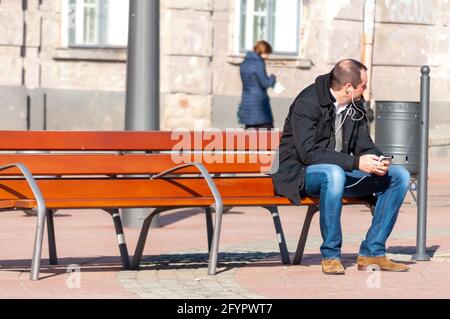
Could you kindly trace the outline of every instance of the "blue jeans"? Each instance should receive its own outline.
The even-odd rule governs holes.
[[[305,178],[305,196],[320,197],[320,228],[323,239],[323,243],[320,249],[324,259],[340,259],[341,255],[342,237],[341,222],[342,198],[376,194],[377,200],[371,226],[365,238],[360,247],[359,255],[371,257],[385,256],[386,249],[385,244],[394,226],[401,206],[409,187],[410,174],[404,167],[396,165],[391,165],[388,172],[384,177],[373,174],[367,174],[359,170],[345,171],[339,166],[330,164],[318,164],[307,167]],[[358,183],[363,176],[367,176]]]

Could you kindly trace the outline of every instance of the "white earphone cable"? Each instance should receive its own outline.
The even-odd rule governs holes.
[[[346,188],[350,188],[357,185],[358,184],[368,176],[366,175],[364,176],[356,182],[355,183],[345,187]]]
[[[338,128],[335,132],[335,136],[337,135],[340,130],[343,126],[347,117],[350,115],[350,116],[352,120],[357,122],[362,120],[365,116],[365,115],[364,111],[360,109],[355,105],[354,101],[353,90],[352,93],[352,101],[351,106],[353,106],[353,108],[351,107],[348,109],[342,122]],[[355,118],[357,111],[361,113],[361,115],[359,118]]]
[[[353,90],[352,92],[352,102],[351,104],[354,108],[350,107],[346,113],[346,114],[341,124],[338,129],[337,129],[335,134],[337,135],[337,134],[340,130],[345,122],[346,119],[349,114],[352,120],[357,122],[362,120],[365,116],[365,115],[364,111],[360,109],[355,105],[354,101]],[[366,175],[365,175],[356,182],[355,183],[345,187],[347,189],[355,186],[358,184],[368,176]],[[361,115],[359,118],[355,118],[357,111],[361,113]]]

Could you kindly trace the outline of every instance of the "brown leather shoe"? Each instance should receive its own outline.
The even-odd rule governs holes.
[[[321,262],[322,270],[324,274],[331,275],[341,275],[345,274],[345,269],[342,264],[340,260],[336,259],[323,259]]]
[[[409,267],[407,265],[393,262],[385,256],[375,257],[370,257],[358,256],[357,261],[358,266],[358,270],[366,271],[366,270],[371,268],[375,270],[389,271],[400,272],[408,271]]]

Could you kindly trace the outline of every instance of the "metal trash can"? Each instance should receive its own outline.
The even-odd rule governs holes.
[[[420,102],[381,101],[376,101],[376,108],[375,135],[375,143],[380,150],[387,156],[392,156],[393,160],[392,164],[396,164],[404,166],[412,176],[417,176],[419,172],[420,146]]]

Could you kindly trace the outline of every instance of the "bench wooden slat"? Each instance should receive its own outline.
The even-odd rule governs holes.
[[[132,198],[88,199],[69,198],[55,199],[47,199],[46,204],[49,209],[68,209],[119,208],[150,207],[196,207],[213,205],[214,201],[214,197],[202,197],[200,198]],[[292,205],[289,200],[283,197],[237,197],[223,197],[223,204],[226,206],[273,206],[271,205],[283,206]],[[6,201],[5,205],[11,205],[25,209],[31,209],[35,208],[37,204],[35,200],[26,199],[22,200],[10,200]],[[366,204],[366,201],[359,198],[343,198],[343,204]],[[319,198],[305,197],[300,204],[304,205],[319,205]]]
[[[0,166],[12,163],[22,163],[30,170],[33,175],[116,175],[139,174],[156,174],[181,164],[191,162],[200,162],[205,165],[208,171],[213,174],[218,173],[257,173],[270,170],[273,155],[267,154],[257,156],[249,154],[216,154],[212,155],[188,154],[181,155],[171,154],[155,154],[143,155],[133,154],[123,155],[99,154],[91,155],[73,154],[69,155],[37,154],[29,154],[25,155],[15,154],[0,154]],[[178,174],[197,174],[200,172],[194,167],[187,167],[175,172]],[[6,170],[0,171],[0,175],[7,176],[20,175],[19,169],[14,168]]]
[[[254,131],[208,132],[181,132],[159,131],[0,131],[0,150],[21,150],[86,151],[106,151],[110,150],[133,151],[172,150],[176,145],[180,146],[180,140],[185,141],[188,148],[192,150],[203,150],[213,146],[217,150],[251,150],[266,149],[275,150],[278,146],[281,133],[276,131],[263,134]],[[187,137],[190,139],[181,139]]]
[[[37,182],[45,199],[72,198],[99,198],[104,199],[119,198],[185,198],[210,197],[211,193],[205,181],[200,178],[187,178],[159,179],[152,180],[148,179],[100,179],[75,178],[71,179],[40,179]],[[277,197],[274,193],[273,185],[270,177],[224,177],[222,178],[214,178],[217,187],[223,198],[230,197]],[[25,180],[14,180],[4,179],[0,181],[0,199],[22,199],[33,198],[31,191]]]
[[[14,200],[0,200],[0,209],[5,209],[14,208],[16,203],[16,201]]]
[[[190,178],[156,179],[155,180],[126,178],[122,179],[93,178],[89,179],[85,178],[71,178],[69,179],[39,179],[37,182],[43,194],[44,198],[123,198],[164,197],[209,197],[211,193],[205,181],[200,178]],[[236,195],[255,196],[274,196],[273,185],[269,177],[253,178],[229,178],[226,177],[214,179],[218,189],[223,197]],[[0,199],[32,198],[31,190],[25,180],[12,180],[4,179],[0,181]],[[72,193],[72,197],[67,195]]]

